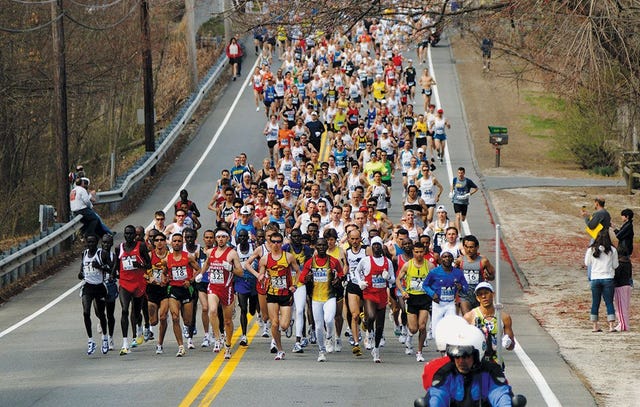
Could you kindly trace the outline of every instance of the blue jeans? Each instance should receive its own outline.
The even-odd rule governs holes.
[[[598,320],[598,316],[601,299],[604,299],[607,310],[607,321],[615,321],[615,310],[613,300],[615,290],[614,279],[599,279],[591,280],[592,302],[590,320],[594,322]]]

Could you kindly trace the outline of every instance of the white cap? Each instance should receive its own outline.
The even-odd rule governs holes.
[[[439,205],[436,210],[436,212],[443,212],[447,213],[447,212],[446,208],[442,205]]]
[[[476,287],[474,291],[476,293],[481,289],[487,289],[493,293],[494,291],[493,286],[488,282],[480,282]]]
[[[383,241],[381,237],[377,236],[376,236],[372,238],[370,242],[372,246],[373,245],[377,243],[381,245],[383,245]]]
[[[250,215],[251,213],[251,209],[250,207],[245,205],[240,210],[240,214],[243,215]]]

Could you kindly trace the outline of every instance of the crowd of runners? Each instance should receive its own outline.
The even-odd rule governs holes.
[[[485,356],[493,360],[498,343],[511,350],[515,343],[508,314],[503,314],[504,338],[496,338],[498,325],[493,308],[493,265],[479,253],[478,238],[460,234],[471,196],[479,189],[460,166],[454,179],[436,178],[435,171],[445,168],[447,132],[452,126],[431,98],[435,83],[426,66],[426,41],[418,43],[418,63],[403,57],[413,33],[405,25],[376,19],[357,23],[348,35],[318,33],[305,39],[279,30],[272,43],[256,32],[257,67],[250,73],[257,111],[267,115],[263,134],[242,136],[266,142],[265,157],[261,164],[240,152],[222,172],[206,209],[215,212],[215,225],[202,224],[200,211],[184,189],[170,212],[156,211],[150,227],[124,227],[124,242],[113,249],[113,236],[87,236],[79,278],[83,280],[82,301],[90,355],[100,346],[103,354],[114,348],[115,304],[119,301],[123,357],[146,341],[155,341],[157,354],[164,353],[167,328],[171,325],[180,356],[199,345],[230,358],[234,339],[242,346],[249,346],[249,321],[253,315],[276,360],[285,359],[285,348],[294,353],[317,352],[317,362],[326,361],[328,353],[341,352],[347,343],[354,357],[362,357],[366,349],[374,362],[381,362],[380,349],[385,346],[384,326],[389,314],[397,339],[417,362],[424,362],[423,349],[443,317],[458,314],[482,329],[491,345]],[[93,339],[91,320],[92,303],[100,322],[101,344]],[[241,326],[240,338],[233,338],[236,312]],[[392,202],[392,189],[401,190],[402,202]],[[202,340],[194,343],[199,329]]]

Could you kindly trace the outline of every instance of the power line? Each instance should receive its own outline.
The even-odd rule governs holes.
[[[24,33],[33,32],[39,30],[48,26],[61,19],[64,15],[64,13],[60,13],[56,18],[38,26],[29,28],[27,29],[15,29],[3,27],[0,26],[0,31],[2,31],[12,33]]]
[[[21,4],[32,5],[42,5],[54,3],[58,1],[59,0],[43,0],[37,1],[19,0],[9,0],[15,3]]]
[[[75,23],[84,28],[94,31],[102,31],[110,29],[115,27],[119,25],[129,18],[137,8],[139,4],[139,0],[132,5],[132,6],[128,13],[120,19],[112,24],[105,26],[100,27],[96,26],[91,26],[80,21],[75,18],[67,11],[64,12],[65,16]]]
[[[115,0],[110,3],[104,4],[87,4],[74,0],[65,0],[67,1],[78,6],[83,7],[90,9],[106,9],[119,4],[123,2],[125,0]],[[13,0],[16,1],[21,1],[19,0]]]

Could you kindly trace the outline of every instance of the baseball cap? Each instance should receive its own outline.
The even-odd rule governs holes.
[[[447,213],[447,212],[446,208],[442,205],[439,205],[436,210],[436,212],[443,212]]]
[[[290,193],[291,189],[288,185],[283,187],[283,192],[288,191],[289,191]]]
[[[438,108],[437,113],[443,113],[444,112],[443,109],[439,109]]]
[[[487,289],[493,293],[494,291],[493,287],[490,283],[486,282],[480,282],[476,287],[474,292],[476,293],[481,289]]]
[[[245,205],[240,210],[240,214],[243,215],[249,215],[251,214],[251,210],[250,207]]]
[[[382,131],[383,134],[388,134],[388,129],[384,128]]]
[[[372,238],[370,243],[373,245],[377,243],[381,245],[383,245],[383,240],[378,236],[376,236]]]
[[[319,114],[315,111],[314,111],[310,114],[313,115],[317,116]]]

